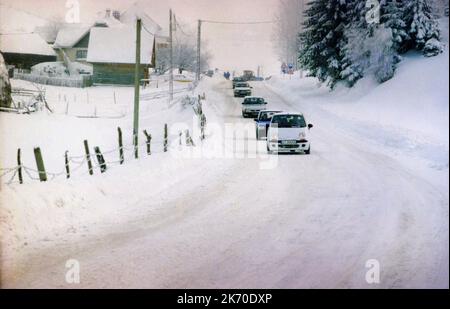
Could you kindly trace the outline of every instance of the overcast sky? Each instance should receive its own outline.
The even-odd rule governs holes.
[[[213,57],[212,66],[231,70],[256,69],[258,65],[263,66],[264,73],[268,74],[279,69],[279,64],[274,53],[272,38],[272,25],[268,24],[250,25],[230,25],[204,24],[202,29],[204,38],[208,41],[208,47]],[[145,5],[150,16],[165,27],[168,23],[168,11],[171,6],[181,24],[187,24],[185,31],[196,35],[197,25],[196,21],[200,19],[226,21],[250,21],[273,20],[279,0],[146,0],[139,1]],[[66,11],[66,0],[0,0],[0,2],[47,18],[64,18]],[[80,6],[80,16],[81,22],[91,22],[99,13],[107,8],[123,11],[137,0],[79,0]]]

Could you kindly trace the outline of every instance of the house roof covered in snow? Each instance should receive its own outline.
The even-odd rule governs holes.
[[[40,17],[33,14],[4,4],[0,4],[0,49],[5,52],[23,53],[45,55],[55,55],[46,41],[47,37],[49,39],[49,33],[43,33],[43,30],[51,21]]]
[[[28,12],[18,9],[12,7],[8,5],[0,3],[0,33],[23,32],[33,32],[36,27],[42,27],[48,24],[49,20],[40,17]]]
[[[66,24],[59,30],[54,45],[55,48],[70,48],[77,44],[89,31],[92,25],[82,24]]]
[[[0,51],[6,53],[30,54],[39,55],[43,55],[52,56],[56,55],[54,51],[51,47],[39,34],[35,33],[27,33],[23,34],[4,34],[0,35]]]
[[[98,17],[93,23],[87,24],[78,24],[80,23],[72,24],[65,24],[58,32],[54,45],[55,48],[70,48],[76,45],[85,35],[89,33],[90,29],[94,27],[122,27],[124,26],[120,21],[115,18],[111,16],[106,16],[102,17]]]
[[[122,27],[115,27],[111,28],[97,27],[91,29],[88,52],[87,58],[87,62],[94,63],[106,63],[129,64],[135,63],[135,53],[136,31],[135,27],[127,26]],[[154,36],[142,30],[141,37],[141,64],[151,64],[153,50]]]

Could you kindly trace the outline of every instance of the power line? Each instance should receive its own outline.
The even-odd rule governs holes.
[[[157,36],[157,34],[152,32],[147,29],[144,23],[141,24],[141,25],[144,30],[145,31],[151,35],[156,36]]]
[[[40,31],[24,32],[11,32],[1,33],[0,31],[0,35],[25,35],[34,34],[49,33],[54,32],[49,30],[50,31]]]
[[[192,37],[193,36],[192,34],[188,34],[186,33],[176,19],[175,22],[177,26],[177,30],[180,29],[181,33],[188,37]]]
[[[271,24],[280,22],[280,20],[278,18],[277,20],[266,21],[262,21],[244,22],[240,22],[226,21],[222,21],[204,20],[200,20],[205,23],[224,24],[241,25],[245,25],[264,24]]]

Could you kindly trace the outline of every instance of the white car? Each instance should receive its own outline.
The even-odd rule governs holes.
[[[307,123],[302,113],[280,113],[273,115],[267,134],[267,149],[269,153],[299,153],[310,154],[311,148],[309,137],[309,130],[314,126]]]
[[[252,87],[246,82],[239,82],[235,84],[234,93],[234,97],[242,97],[251,96],[252,92]]]
[[[245,118],[250,117],[257,118],[260,112],[261,111],[266,109],[267,102],[261,97],[251,96],[247,96],[242,103],[242,116]]]

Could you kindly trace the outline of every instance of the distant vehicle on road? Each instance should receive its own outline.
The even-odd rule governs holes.
[[[234,89],[237,83],[241,83],[244,82],[243,78],[241,77],[234,77],[232,82],[233,84],[233,89]]]
[[[251,117],[255,118],[258,117],[258,116],[261,111],[266,109],[267,102],[261,97],[251,96],[247,96],[242,103],[242,114],[244,118]]]
[[[209,77],[213,77],[214,75],[214,70],[208,70],[206,73],[207,76]]]
[[[267,131],[270,125],[271,120],[274,115],[282,112],[283,111],[275,110],[264,110],[260,111],[258,116],[255,120],[256,126],[256,136],[257,140],[259,140],[267,137]]]
[[[234,97],[242,97],[251,96],[252,92],[252,87],[246,82],[240,82],[235,84],[234,93]]]
[[[243,73],[243,79],[246,81],[253,81],[255,77],[254,74],[254,72],[250,70],[245,70]]]
[[[307,124],[303,114],[297,113],[281,113],[273,115],[267,134],[267,149],[269,153],[299,153],[310,154],[311,148],[310,142],[308,136],[309,130],[314,126],[311,124]]]

